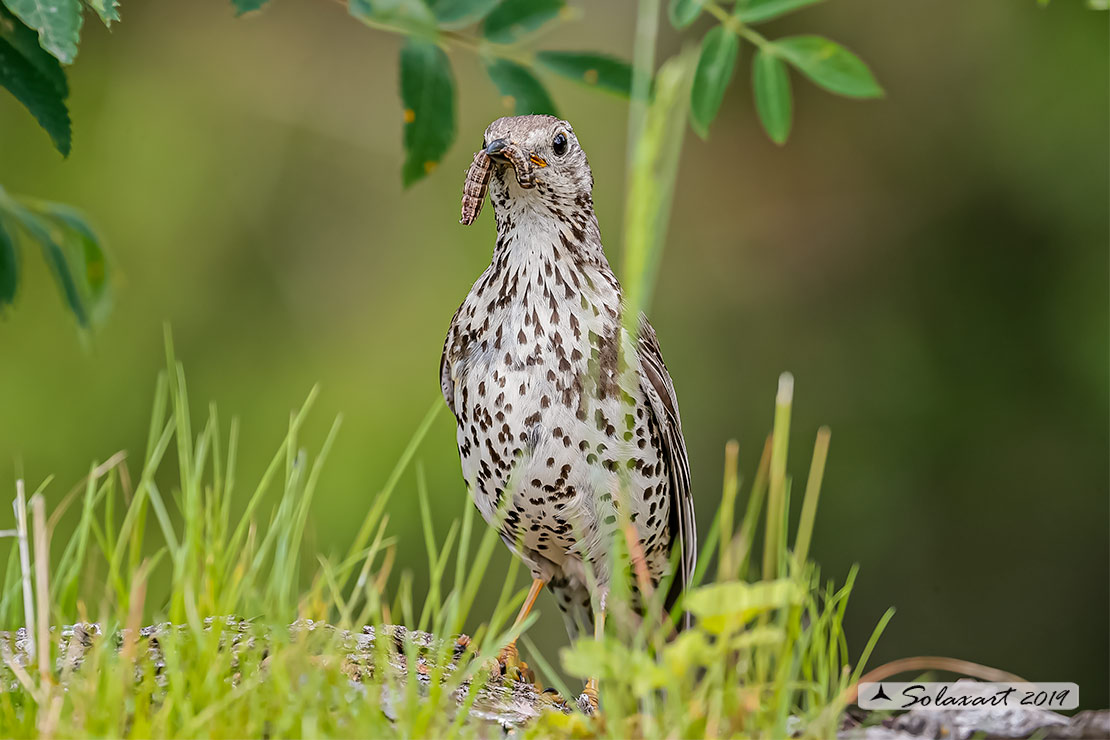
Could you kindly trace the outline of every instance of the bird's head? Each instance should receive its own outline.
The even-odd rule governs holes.
[[[489,187],[492,201],[496,210],[503,208],[512,200],[521,199],[536,205],[558,207],[590,203],[593,179],[587,159],[569,122],[547,115],[525,115],[496,119],[485,131],[483,147],[493,164]],[[534,185],[529,188],[522,187],[514,169],[530,165]]]

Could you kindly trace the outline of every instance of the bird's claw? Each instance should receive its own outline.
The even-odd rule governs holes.
[[[521,661],[515,665],[503,669],[502,675],[511,680],[524,683],[535,684],[535,677],[534,673],[525,662]]]
[[[518,651],[515,645],[507,645],[500,653],[497,659],[498,670],[501,676],[517,682],[535,683],[535,675],[525,662],[520,660]]]
[[[498,656],[497,661],[501,668],[501,674],[505,676],[506,670],[519,663],[519,654],[518,650],[514,644],[509,644],[502,648]]]
[[[587,684],[582,693],[577,699],[576,703],[581,712],[589,716],[593,716],[599,713],[600,709],[598,691],[592,682]]]

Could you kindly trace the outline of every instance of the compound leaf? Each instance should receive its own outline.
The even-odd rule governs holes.
[[[883,91],[866,65],[859,57],[839,44],[819,36],[806,35],[778,39],[773,43],[777,54],[788,61],[818,85],[833,93],[856,98],[873,98],[883,96]]]
[[[348,11],[354,17],[364,22],[371,21],[391,24],[407,31],[426,36],[435,34],[436,28],[436,19],[429,7],[421,0],[348,0]]]
[[[512,109],[514,115],[543,114],[558,115],[554,103],[540,81],[527,69],[513,62],[502,59],[494,61],[487,65],[487,72],[504,98],[507,107]]]
[[[632,69],[628,63],[610,56],[600,54],[563,51],[541,51],[536,56],[536,62],[551,72],[586,85],[609,91],[625,97],[630,95],[632,76]]]
[[[483,25],[483,34],[489,40],[496,43],[507,44],[516,41],[520,36],[537,29],[560,13],[565,5],[564,0],[503,0],[485,19]]]
[[[455,87],[448,59],[440,47],[428,41],[410,39],[401,50],[401,95],[404,108],[404,139],[405,159],[402,172],[403,183],[406,187],[429,174],[441,160],[455,138]]]
[[[691,92],[691,123],[697,133],[704,138],[708,135],[708,127],[716,116],[733,73],[739,49],[739,39],[732,31],[722,26],[717,26],[708,32],[703,40]]]
[[[777,144],[784,144],[789,135],[792,119],[792,100],[789,76],[786,66],[781,60],[761,48],[755,55],[753,63],[753,92],[757,111],[761,122],[769,137]]]
[[[696,20],[703,10],[706,0],[671,0],[668,9],[668,16],[673,26],[677,29],[683,29],[690,25]]]
[[[459,27],[466,26],[479,21],[492,11],[498,4],[500,0],[431,0],[430,5],[432,11],[439,23],[451,27]]]
[[[774,19],[780,16],[824,1],[822,0],[748,0],[737,5],[735,15],[742,23],[754,24]]]

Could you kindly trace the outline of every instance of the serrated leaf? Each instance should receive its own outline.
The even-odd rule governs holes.
[[[13,235],[7,229],[4,221],[0,218],[0,310],[13,303],[19,279],[19,263]]]
[[[734,15],[742,22],[748,24],[754,24],[774,19],[782,15],[822,2],[824,0],[748,0],[737,5]]]
[[[80,0],[2,0],[10,11],[29,27],[37,31],[41,47],[65,64],[71,64],[77,54],[80,31],[83,21],[83,9]]]
[[[789,135],[792,119],[792,100],[788,70],[781,60],[761,48],[756,54],[753,61],[753,92],[756,108],[761,122],[769,137],[777,144],[784,144]]]
[[[487,65],[487,73],[505,99],[508,107],[513,110],[513,115],[546,114],[558,116],[554,103],[540,81],[527,69],[513,62],[501,59]]]
[[[430,9],[423,0],[348,0],[348,10],[352,16],[365,22],[371,21],[391,24],[406,30],[423,34],[434,34],[436,29],[436,18]]]
[[[564,0],[503,0],[485,19],[483,26],[483,35],[489,40],[495,43],[508,44],[517,40],[520,36],[537,29],[560,13],[565,5]]]
[[[625,97],[630,95],[632,76],[632,69],[628,63],[613,57],[600,54],[562,51],[542,51],[536,54],[536,62],[543,67],[559,75],[583,84],[612,92]]]
[[[497,6],[499,0],[431,0],[430,6],[433,13],[440,24],[451,27],[462,27],[478,22]]]
[[[59,152],[67,157],[71,144],[71,131],[68,111],[56,85],[43,75],[6,40],[0,38],[0,85],[9,90],[31,113],[51,138]]]
[[[7,41],[30,64],[53,85],[63,100],[68,97],[68,86],[65,72],[56,58],[47,52],[40,46],[37,33],[24,24],[2,5],[0,5],[0,39]]]
[[[773,45],[777,54],[796,67],[815,83],[831,92],[849,97],[870,98],[883,96],[883,91],[864,62],[853,53],[837,43],[818,36],[807,35],[777,39]]]
[[[668,15],[671,23],[677,29],[683,29],[690,25],[696,20],[703,10],[706,0],[671,0],[668,9]]]
[[[739,48],[739,38],[730,30],[722,26],[717,26],[708,32],[703,40],[691,92],[691,123],[696,132],[704,138],[708,135],[708,128],[717,114],[734,70]]]
[[[231,0],[232,3],[236,10],[236,16],[241,16],[247,13],[259,10],[263,6],[269,1],[267,0]]]
[[[401,95],[404,108],[404,146],[406,155],[402,173],[403,183],[406,187],[429,174],[441,160],[455,138],[455,87],[449,62],[444,52],[436,44],[411,38],[403,48],[401,54]]]
[[[86,0],[87,3],[97,14],[106,27],[110,27],[112,22],[118,22],[120,19],[117,0]]]

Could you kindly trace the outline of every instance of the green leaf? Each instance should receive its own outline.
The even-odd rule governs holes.
[[[748,0],[737,5],[734,15],[742,22],[748,24],[754,24],[770,20],[786,14],[823,1],[824,0]]]
[[[718,26],[708,32],[703,40],[691,92],[691,123],[696,132],[704,138],[708,136],[708,127],[716,116],[733,73],[739,49],[739,39],[732,31],[722,26]]]
[[[40,46],[37,33],[11,14],[4,6],[0,5],[0,39],[7,41],[30,64],[53,85],[62,99],[68,97],[69,90],[64,70],[56,58],[47,52]]]
[[[671,0],[668,9],[668,16],[673,26],[677,29],[683,29],[690,25],[696,20],[703,10],[706,0]]]
[[[117,8],[118,4],[117,0],[86,0],[87,3],[97,14],[106,27],[110,27],[112,22],[118,22],[120,18]]]
[[[64,156],[69,154],[71,143],[71,131],[68,111],[56,83],[45,76],[7,41],[0,37],[0,85],[8,89],[31,113],[51,138],[59,152]]]
[[[45,217],[61,227],[64,234],[70,260],[75,267],[79,285],[94,321],[106,314],[110,295],[109,268],[107,259],[99,239],[80,211],[68,205],[48,202],[37,202],[32,205]]]
[[[236,10],[236,15],[240,16],[250,12],[258,10],[268,2],[268,0],[231,0]]]
[[[777,54],[792,64],[818,85],[833,93],[855,98],[871,98],[883,96],[883,91],[864,62],[851,52],[838,44],[819,36],[806,35],[785,38],[774,41],[773,46]]]
[[[13,303],[18,283],[19,273],[18,256],[12,234],[7,230],[4,221],[0,218],[0,310]]]
[[[761,48],[755,55],[753,63],[753,92],[757,111],[762,124],[772,141],[780,145],[785,143],[789,135],[792,119],[792,101],[789,76],[786,66],[781,60]]]
[[[454,94],[455,88],[449,63],[445,54],[436,44],[411,38],[403,48],[401,54],[401,95],[404,108],[404,146],[406,155],[402,173],[403,183],[406,187],[429,174],[441,160],[455,138],[456,131]]]
[[[629,97],[632,80],[632,69],[628,63],[610,56],[599,54],[562,51],[542,51],[536,54],[536,62],[543,67],[559,75],[586,85],[609,91],[625,97]]]
[[[485,38],[495,43],[508,44],[517,40],[520,36],[537,29],[560,13],[565,5],[564,0],[504,0],[484,19],[483,32]]]
[[[501,59],[494,61],[487,65],[487,72],[500,92],[506,99],[507,106],[513,109],[514,115],[543,114],[558,115],[554,104],[541,82],[527,69],[513,62]]]
[[[431,0],[430,5],[433,13],[440,24],[453,27],[463,27],[481,20],[497,6],[499,0]]]
[[[45,261],[55,276],[64,299],[81,327],[88,326],[89,316],[68,259],[64,245],[64,234],[58,229],[25,208],[17,207],[13,212],[26,234],[42,249]]]
[[[80,212],[67,205],[27,199],[7,199],[8,211],[18,222],[27,236],[41,247],[45,259],[56,279],[65,301],[83,329],[103,319],[110,307],[108,264],[99,240]]]
[[[643,695],[665,687],[670,677],[665,667],[656,663],[646,651],[632,649],[615,641],[602,641],[586,638],[575,641],[573,645],[561,651],[560,656],[564,670],[571,675],[582,678],[597,677],[603,680],[620,676],[628,681],[635,695]]]
[[[730,633],[743,629],[750,620],[761,613],[800,604],[805,594],[795,581],[787,579],[752,583],[728,582],[704,586],[688,593],[684,604],[685,608],[697,617],[702,628],[714,634]]]
[[[11,197],[0,187],[0,208],[10,241],[19,230],[26,238],[25,244],[36,243],[42,251],[49,268],[54,274],[64,299],[81,327],[85,328],[103,318],[110,306],[108,263],[98,238],[79,211],[66,205],[26,198]]]
[[[436,31],[436,18],[423,0],[348,0],[348,10],[352,16],[364,22],[370,21],[394,25],[411,32],[427,35],[434,35]]]
[[[77,54],[80,31],[83,21],[81,0],[2,0],[9,10],[28,26],[38,32],[41,46],[64,64],[71,64]]]

